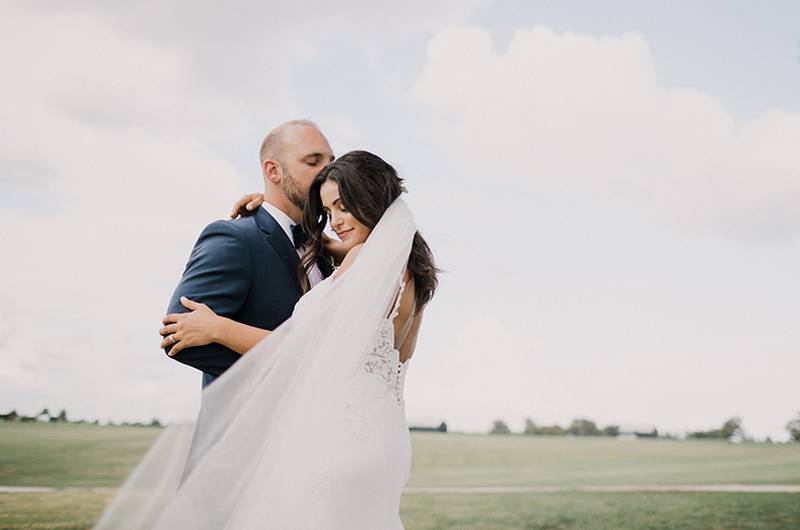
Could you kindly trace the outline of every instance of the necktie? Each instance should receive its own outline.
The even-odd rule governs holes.
[[[296,224],[291,227],[294,241],[294,245],[296,249],[302,248],[308,242],[308,237],[301,224]]]

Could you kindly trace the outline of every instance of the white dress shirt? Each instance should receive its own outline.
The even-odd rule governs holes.
[[[265,201],[262,206],[276,221],[281,227],[286,234],[294,247],[294,241],[292,229],[296,223],[284,212],[276,206]],[[323,276],[317,264],[314,264],[308,275],[311,288],[324,279]],[[297,249],[298,256],[302,256],[303,250]]]

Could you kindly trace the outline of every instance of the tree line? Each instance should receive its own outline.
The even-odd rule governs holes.
[[[633,435],[639,438],[676,438],[672,435],[659,433],[657,429],[636,431],[622,431],[618,425],[609,425],[601,427],[591,420],[583,418],[574,419],[566,428],[559,425],[538,425],[527,417],[523,431],[519,434],[529,435],[570,436],[605,436],[616,437],[622,435]],[[742,427],[742,420],[738,417],[732,417],[725,421],[719,428],[700,431],[693,431],[686,434],[686,438],[699,439],[748,440]],[[800,411],[796,416],[789,420],[785,427],[792,441],[800,442]],[[494,421],[492,426],[488,432],[490,434],[513,434],[506,422],[498,419]]]
[[[639,438],[676,438],[672,435],[659,433],[658,429],[634,431],[622,431],[619,425],[598,426],[595,422],[585,418],[574,419],[567,427],[556,425],[540,425],[533,422],[530,418],[526,418],[524,429],[520,434],[531,435],[566,436],[603,436],[616,437],[622,435],[633,435]],[[48,408],[44,408],[40,413],[32,416],[22,415],[13,410],[6,414],[0,414],[0,422],[43,423],[100,424],[99,420],[69,420],[65,408],[55,415],[51,414]],[[733,417],[725,421],[719,428],[702,431],[693,431],[686,434],[686,438],[699,439],[719,439],[730,440],[737,437],[747,441],[740,417]],[[800,411],[788,421],[785,427],[792,441],[800,442]],[[137,422],[115,422],[110,420],[105,424],[123,426],[160,427],[164,425],[154,417],[149,423]],[[494,421],[488,434],[513,434],[505,421],[499,419]],[[448,432],[447,423],[443,422],[437,427],[410,427],[410,431],[435,431],[444,433]]]
[[[39,423],[56,423],[79,424],[85,424],[100,425],[99,420],[88,421],[83,419],[73,420],[68,419],[66,409],[62,409],[57,415],[53,415],[48,408],[44,408],[42,411],[35,415],[30,416],[18,414],[15,409],[6,414],[0,414],[0,422]],[[113,421],[109,420],[106,425],[115,426],[156,427],[164,426],[158,419],[153,418],[149,423],[137,422],[123,422],[117,423]]]
[[[568,427],[563,427],[559,425],[539,425],[535,423],[528,417],[525,421],[525,426],[521,434],[532,435],[540,435],[563,436],[569,435],[580,436],[617,436],[621,433],[618,425],[609,425],[601,428],[594,422],[588,419],[580,418],[573,420]],[[511,434],[512,432],[505,421],[501,420],[495,420],[488,434]],[[658,432],[655,429],[651,432],[642,432],[637,434],[644,435],[657,436]]]

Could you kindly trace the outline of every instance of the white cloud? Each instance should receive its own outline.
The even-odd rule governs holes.
[[[476,339],[460,340],[476,322],[458,318],[452,341],[425,342],[446,364],[420,357],[416,366],[431,377],[409,378],[409,386],[423,399],[451,412],[454,428],[486,429],[489,417],[502,417],[518,428],[523,417],[563,424],[580,415],[604,423],[652,423],[669,430],[704,429],[737,414],[754,434],[784,437],[783,424],[795,408],[797,392],[782,374],[798,370],[798,360],[791,353],[798,340],[789,316],[793,291],[789,266],[796,250],[792,240],[800,227],[800,155],[791,142],[800,135],[800,115],[770,109],[744,122],[729,114],[712,95],[696,89],[663,86],[644,36],[633,33],[606,37],[557,32],[541,27],[515,32],[506,50],[495,50],[488,32],[476,27],[443,29],[429,44],[425,63],[413,87],[411,102],[427,116],[430,141],[452,165],[450,180],[441,180],[441,191],[426,199],[449,213],[438,220],[436,249],[449,258],[442,291],[453,312],[505,323],[505,331],[486,329],[499,345],[494,349]],[[409,400],[412,418],[436,422],[412,396]],[[461,383],[456,390],[438,387],[449,371]],[[763,265],[778,262],[765,282]],[[435,323],[447,317],[434,312]]]
[[[66,406],[73,416],[147,419],[155,415],[168,419],[191,417],[199,397],[199,373],[167,359],[159,349],[159,322],[197,234],[206,223],[226,215],[232,202],[242,194],[261,187],[256,155],[263,133],[285,119],[305,115],[308,107],[328,109],[317,117],[337,151],[359,146],[365,135],[361,124],[330,106],[303,103],[301,90],[321,83],[307,65],[336,49],[371,49],[370,61],[379,61],[380,50],[403,43],[406,34],[431,31],[444,20],[457,23],[470,7],[452,1],[431,8],[424,2],[412,2],[381,10],[365,9],[359,4],[284,4],[253,2],[222,6],[213,2],[155,2],[124,5],[90,2],[3,5],[0,16],[3,97],[0,101],[0,242],[4,256],[0,268],[0,290],[3,300],[0,381],[0,402],[28,412],[43,406]],[[409,29],[409,22],[420,18],[426,21]],[[360,31],[350,31],[357,20]]]
[[[408,376],[408,416],[411,423],[437,425],[439,421],[446,420],[451,430],[463,429],[484,432],[489,429],[494,419],[505,419],[514,429],[520,429],[524,418],[537,411],[548,409],[548,417],[559,417],[557,397],[561,397],[560,385],[544,369],[542,344],[531,338],[530,330],[513,330],[504,322],[492,316],[470,316],[458,318],[458,335],[447,335],[444,341],[428,344],[424,352],[412,359],[413,369]],[[434,309],[426,318],[432,322],[442,322],[447,316]]]
[[[96,13],[45,12],[6,7],[0,27],[8,43],[0,52],[0,58],[8,67],[3,78],[9,94],[0,101],[0,178],[3,224],[0,242],[7,257],[0,266],[0,289],[8,309],[4,315],[10,338],[1,345],[4,360],[0,372],[3,403],[20,409],[66,406],[73,415],[125,418],[189,415],[197,398],[198,375],[165,359],[158,349],[157,325],[193,242],[204,223],[223,216],[232,199],[241,194],[245,182],[233,165],[209,146],[209,131],[225,128],[242,115],[223,98],[199,98],[190,90],[191,66],[182,54],[166,51],[111,30]]]
[[[517,428],[524,417],[562,423],[577,415],[594,415],[598,421],[676,421],[689,409],[703,427],[721,419],[728,402],[751,404],[737,409],[765,433],[780,430],[784,410],[773,406],[767,387],[790,402],[793,336],[791,318],[772,304],[793,305],[792,286],[771,293],[743,275],[768,270],[778,283],[784,271],[764,264],[792,261],[792,254],[777,247],[766,256],[701,241],[693,245],[644,222],[635,209],[654,210],[690,225],[726,229],[739,238],[790,237],[795,231],[796,154],[791,151],[798,116],[778,109],[739,125],[707,94],[661,87],[642,36],[599,38],[538,30],[518,33],[505,53],[497,53],[483,30],[447,30],[434,39],[426,59],[423,44],[444,24],[462,24],[475,4],[412,2],[365,10],[357,3],[304,5],[246,2],[223,8],[211,3],[143,2],[123,5],[89,2],[69,4],[18,4],[2,6],[4,98],[0,99],[0,244],[5,258],[0,263],[0,404],[28,411],[65,406],[73,416],[126,419],[183,418],[193,415],[198,399],[199,374],[166,358],[158,349],[157,324],[201,226],[226,214],[232,200],[260,185],[255,155],[263,133],[281,120],[299,115],[319,121],[337,153],[364,146],[384,155],[408,178],[409,200],[446,273],[427,319],[408,380],[409,419],[480,430],[499,415]],[[649,359],[675,379],[692,361],[691,351],[721,352],[738,340],[742,346],[713,356],[689,382],[697,390],[727,362],[731,379],[749,387],[742,393],[719,384],[720,397],[692,410],[693,399],[675,400],[666,382],[652,401]],[[761,337],[775,337],[770,363],[755,382],[747,379],[746,359],[760,359]],[[600,370],[628,392],[622,400],[580,370]],[[591,200],[626,196],[634,207],[599,209]],[[743,163],[758,169],[763,183],[744,196],[736,190],[751,183]],[[422,67],[411,109],[402,106],[410,82]],[[732,146],[738,150],[728,175],[719,176]],[[702,218],[695,206],[714,196]],[[748,306],[750,313],[731,314],[737,302]],[[430,142],[423,136],[430,126],[441,134]],[[632,405],[658,401],[651,413]],[[633,380],[618,376],[628,369],[638,374]],[[608,363],[586,360],[594,352]]]
[[[489,35],[478,27],[444,29],[430,43],[423,71],[414,85],[413,100],[437,113],[437,140],[449,145],[472,173],[490,172],[499,184],[512,188],[514,193],[544,191],[557,187],[627,198],[659,213],[688,230],[711,230],[744,240],[777,239],[794,236],[800,229],[800,213],[794,206],[800,199],[800,152],[791,140],[800,137],[800,115],[778,110],[769,111],[749,122],[737,122],[712,96],[696,90],[661,85],[645,38],[635,33],[606,37],[556,32],[544,27],[516,31],[506,51],[494,50]]]

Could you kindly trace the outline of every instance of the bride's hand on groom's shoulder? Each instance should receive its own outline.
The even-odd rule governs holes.
[[[340,265],[347,253],[347,250],[342,242],[338,240],[329,237],[326,233],[322,233],[323,241],[323,246],[326,253],[333,258],[334,265]]]
[[[253,214],[256,209],[264,202],[264,197],[262,193],[251,193],[245,195],[235,203],[232,210],[229,215],[233,220],[239,217],[245,217]]]
[[[168,352],[169,356],[173,357],[184,348],[206,345],[216,341],[221,317],[215,314],[207,305],[193,301],[185,297],[181,297],[180,302],[190,311],[186,313],[174,313],[166,315],[161,322],[165,325],[158,331],[163,338],[161,345],[162,350],[172,346],[172,349]]]

